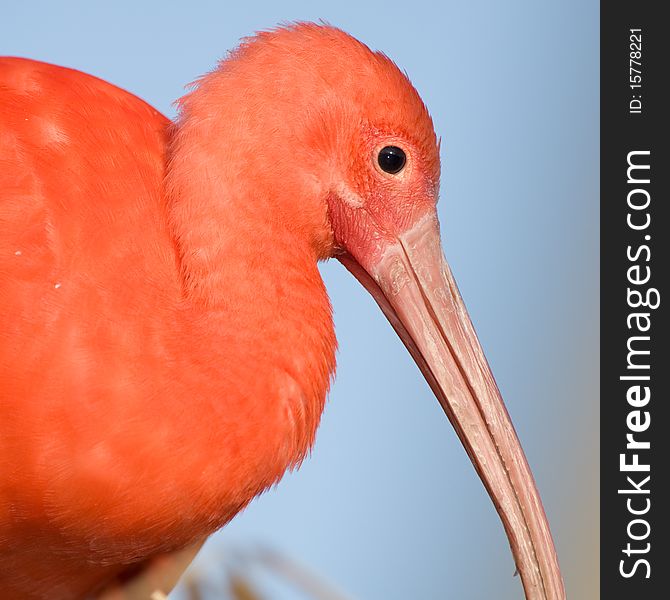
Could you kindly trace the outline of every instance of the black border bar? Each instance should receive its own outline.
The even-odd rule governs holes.
[[[670,111],[670,23],[661,17],[661,2],[602,2],[601,7],[601,588],[602,598],[640,600],[670,598],[670,537],[668,533],[668,514],[670,510],[670,431],[668,381],[670,358],[667,310],[670,300],[667,283],[670,266],[670,225],[666,210],[670,200],[668,181],[670,174],[670,129],[667,116]]]

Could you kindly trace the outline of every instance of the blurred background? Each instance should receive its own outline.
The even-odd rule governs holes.
[[[428,105],[442,140],[443,166],[440,211],[446,253],[535,474],[557,545],[570,598],[598,599],[598,447],[598,387],[599,3],[572,0],[559,3],[475,1],[410,2],[218,1],[12,2],[0,1],[0,54],[19,55],[78,68],[130,90],[170,116],[185,85],[210,68],[242,37],[285,21],[324,19],[388,54],[407,72]],[[311,458],[210,540],[188,573],[203,599],[229,597],[297,600],[317,597],[292,580],[315,578],[333,589],[328,597],[372,600],[522,598],[522,589],[500,521],[454,433],[415,365],[370,297],[337,262],[321,267],[332,299],[340,347],[338,373]],[[179,600],[194,594],[184,585],[172,595]]]

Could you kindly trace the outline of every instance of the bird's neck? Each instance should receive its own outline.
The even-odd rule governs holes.
[[[313,242],[303,231],[277,218],[273,209],[282,186],[263,187],[244,175],[244,164],[233,165],[226,157],[212,151],[205,131],[195,140],[192,133],[183,153],[179,144],[173,146],[167,177],[169,219],[177,247],[183,292],[178,345],[188,347],[186,373],[190,395],[206,412],[202,434],[222,443],[220,448],[207,450],[218,452],[218,476],[230,490],[247,490],[242,498],[225,500],[240,505],[279,479],[286,469],[299,463],[312,445],[334,367],[335,341],[330,303],[317,267],[317,256]]]

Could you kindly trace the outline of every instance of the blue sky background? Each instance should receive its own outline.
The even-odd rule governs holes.
[[[598,339],[599,53],[598,2],[571,1],[550,3],[509,1],[317,2],[171,2],[11,2],[3,0],[0,9],[0,54],[21,55],[82,69],[128,89],[172,117],[172,102],[183,93],[183,86],[208,70],[243,36],[284,21],[324,19],[388,54],[407,72],[429,107],[442,140],[443,173],[440,212],[445,250],[536,477],[556,539],[570,598],[598,598]],[[493,507],[450,426],[411,359],[371,299],[337,262],[321,268],[332,298],[340,346],[338,374],[311,459],[258,500],[211,542],[194,568],[214,579],[230,553],[265,546],[277,549],[330,580],[351,597],[370,600],[522,598],[522,591],[504,533]],[[277,599],[303,598],[287,587],[265,583]]]

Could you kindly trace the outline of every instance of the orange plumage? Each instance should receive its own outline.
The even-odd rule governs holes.
[[[77,598],[94,592],[121,572],[159,553],[181,548],[221,527],[254,497],[303,460],[313,442],[335,363],[335,339],[329,302],[316,261],[344,253],[365,266],[376,263],[392,240],[435,210],[439,172],[438,149],[429,115],[407,78],[387,59],[332,27],[303,24],[263,33],[246,41],[179,102],[181,116],[173,123],[133,95],[84,73],[34,61],[0,58],[0,534],[0,598]],[[369,166],[380,144],[402,145],[409,159],[398,178]]]

